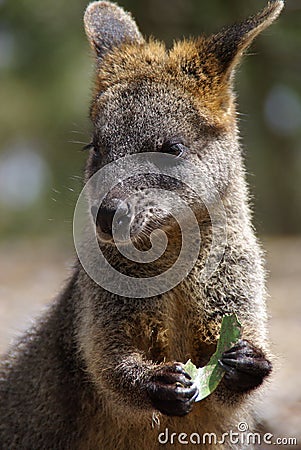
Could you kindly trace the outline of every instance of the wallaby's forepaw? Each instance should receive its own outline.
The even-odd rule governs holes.
[[[254,346],[247,340],[240,340],[237,344],[227,351],[223,353],[222,357],[219,362],[220,364],[226,372],[224,376],[224,383],[231,391],[238,392],[247,392],[259,386],[263,381],[265,377],[269,375],[272,369],[272,364],[266,358],[263,352]]]
[[[198,394],[198,390],[191,380],[191,378],[185,371],[182,364],[178,363],[168,364],[155,370],[148,385],[148,394],[154,407],[164,414],[171,416],[182,416],[188,414],[191,410],[193,404]]]

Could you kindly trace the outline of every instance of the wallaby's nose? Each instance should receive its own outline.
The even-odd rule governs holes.
[[[129,203],[123,202],[117,199],[112,199],[109,204],[104,203],[97,211],[97,206],[92,206],[91,211],[94,218],[96,224],[102,232],[111,236],[113,235],[112,229],[113,225],[113,219],[116,213],[116,223],[119,234],[124,235],[126,230],[131,222],[132,214],[131,208]]]

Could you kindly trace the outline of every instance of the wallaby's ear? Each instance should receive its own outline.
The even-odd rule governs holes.
[[[237,64],[240,60],[244,52],[250,45],[255,37],[272,23],[279,15],[284,5],[284,0],[272,0],[268,3],[267,7],[257,14],[250,17],[240,23],[231,26],[226,28],[217,34],[210,36],[205,42],[205,47],[207,47],[207,51],[214,55],[217,59],[219,64],[221,73],[226,75],[230,75]]]
[[[140,43],[144,42],[143,38],[131,16],[118,6],[110,2],[104,1],[97,1],[90,4],[87,8],[84,17],[85,30],[90,44],[95,51],[98,57],[101,58],[108,52],[114,48],[126,43]]]

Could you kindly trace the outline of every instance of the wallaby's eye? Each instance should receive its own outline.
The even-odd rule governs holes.
[[[100,152],[99,147],[97,144],[95,139],[93,138],[91,142],[87,144],[83,147],[83,151],[89,150],[87,151],[90,151],[90,149],[93,153],[93,158],[98,159],[99,159],[101,155],[101,150]]]
[[[165,142],[167,143],[164,143],[161,149],[162,152],[167,153],[176,157],[183,157],[185,154],[187,150],[187,148],[181,143]]]
[[[94,149],[94,143],[92,140],[91,142],[83,146],[82,150],[84,151]]]
[[[172,144],[169,148],[169,149],[168,153],[178,157],[183,157],[186,151],[186,147],[182,144],[178,143],[180,144]]]

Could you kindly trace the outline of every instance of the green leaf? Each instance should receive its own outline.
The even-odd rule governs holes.
[[[219,340],[218,340],[216,352],[211,357],[207,365],[201,368],[197,368],[190,360],[185,364],[184,368],[196,384],[199,390],[198,398],[194,401],[199,401],[205,398],[213,392],[221,381],[225,372],[218,362],[224,352],[237,343],[241,336],[241,325],[234,313],[230,315],[225,315],[222,321]]]

